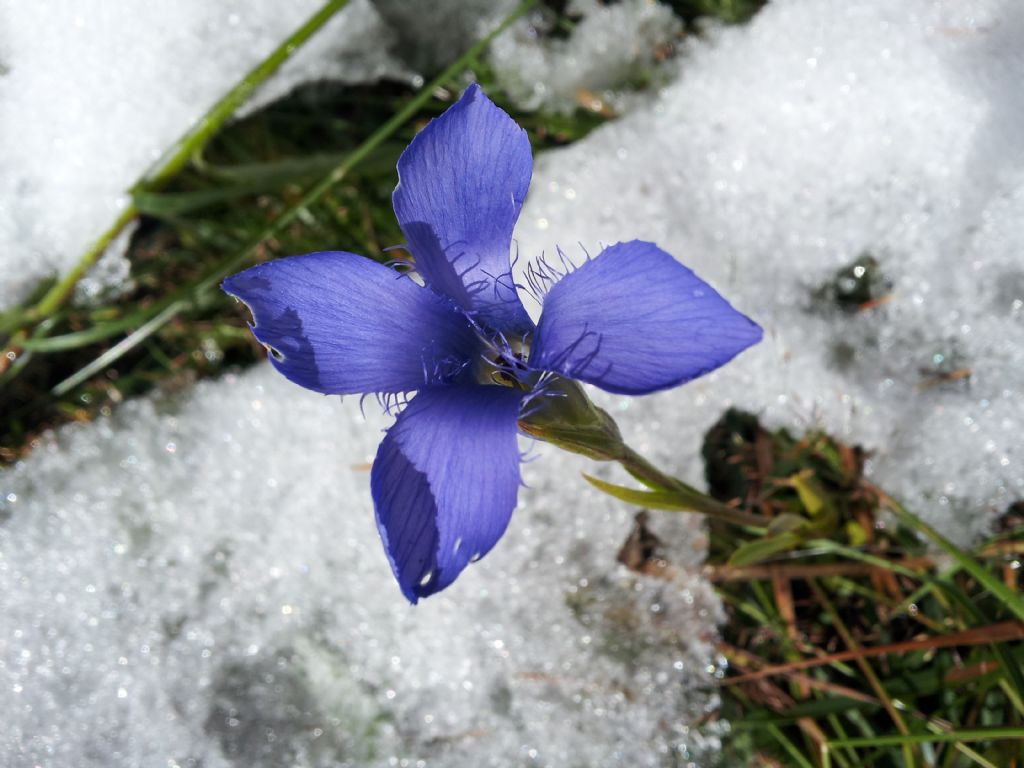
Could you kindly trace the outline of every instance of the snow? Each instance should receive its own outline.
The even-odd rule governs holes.
[[[418,72],[435,72],[452,63],[468,46],[470,41],[478,39],[513,12],[519,4],[517,0],[441,0],[431,3],[430,11],[425,13],[422,4],[403,0],[372,0],[374,8],[395,36],[392,54]]]
[[[63,429],[0,479],[0,720],[0,763],[59,765],[234,765],[669,765],[710,762],[716,739],[691,728],[715,702],[706,687],[714,672],[713,627],[720,610],[698,567],[705,545],[698,520],[663,514],[652,518],[680,573],[672,582],[637,576],[614,564],[616,551],[630,529],[631,511],[587,488],[577,473],[594,465],[540,445],[525,468],[520,506],[502,543],[447,591],[411,609],[398,594],[374,531],[366,468],[387,419],[298,389],[266,367],[200,385],[189,396],[128,402],[108,420]],[[747,26],[714,30],[705,41],[687,42],[673,82],[585,140],[539,158],[517,239],[522,256],[638,238],[658,241],[766,328],[766,340],[717,373],[675,391],[637,400],[596,394],[615,414],[630,443],[666,468],[698,482],[700,435],[732,403],[760,412],[772,425],[821,425],[874,451],[871,470],[878,482],[959,541],[977,538],[1023,489],[1020,384],[1024,370],[1024,264],[1020,255],[1024,214],[1024,7],[1012,2],[790,0],[771,4]],[[893,287],[889,301],[855,314],[821,306],[814,291],[864,252],[875,256]],[[966,368],[970,378],[936,379]]]
[[[543,18],[515,25],[511,32],[496,39],[490,50],[490,58],[501,84],[523,109],[542,109],[569,114],[580,105],[591,107],[597,99],[601,108],[622,112],[634,107],[641,99],[635,90],[636,86],[649,80],[655,84],[667,80],[672,67],[664,60],[682,31],[682,24],[668,6],[643,0],[624,0],[620,3],[605,5],[595,0],[573,0],[568,9],[582,17],[567,38],[537,35],[537,29],[547,29]]]
[[[361,416],[357,397],[343,403],[295,388],[265,365],[243,376],[199,385],[189,401],[143,400],[124,405],[112,419],[64,432],[1,480],[0,583],[5,616],[0,643],[0,763],[55,766],[174,765],[186,766],[387,765],[662,765],[669,751],[698,746],[682,727],[714,702],[692,688],[710,679],[712,628],[720,613],[711,588],[695,574],[701,554],[699,526],[693,518],[656,524],[683,571],[674,582],[635,577],[615,566],[615,554],[631,528],[630,511],[586,488],[577,473],[583,464],[543,450],[526,468],[527,488],[502,546],[462,576],[457,587],[412,608],[398,591],[375,530],[367,470],[386,419]]]

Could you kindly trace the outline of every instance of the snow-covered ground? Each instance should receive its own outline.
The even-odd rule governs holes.
[[[200,385],[186,404],[142,401],[125,405],[112,420],[67,432],[3,480],[9,518],[0,530],[0,587],[4,596],[0,763],[57,766],[180,766],[387,765],[390,757],[439,766],[518,765],[659,765],[672,745],[692,743],[680,728],[710,702],[689,689],[708,678],[711,633],[718,609],[709,587],[691,573],[674,582],[637,582],[614,567],[616,551],[630,529],[630,512],[585,490],[575,463],[544,454],[526,467],[522,504],[501,547],[459,579],[457,587],[411,608],[397,589],[375,530],[366,463],[373,458],[384,418],[363,419],[357,404],[297,390],[265,365],[242,377]],[[677,523],[666,531],[680,563],[699,563],[699,527]]]
[[[0,479],[0,764],[45,766],[510,765],[679,765],[706,748],[689,728],[714,701],[706,692],[717,604],[698,574],[703,541],[697,520],[664,516],[653,521],[683,571],[676,582],[648,582],[618,569],[613,558],[630,525],[630,510],[587,489],[577,473],[588,464],[541,446],[523,473],[528,486],[503,542],[446,592],[411,609],[392,581],[374,529],[366,468],[386,419],[297,389],[263,366],[236,378],[201,384],[189,395],[128,403],[107,421],[67,428]],[[767,330],[766,341],[717,373],[676,391],[637,400],[603,396],[633,444],[667,467],[697,480],[701,432],[732,402],[762,413],[775,425],[819,424],[875,450],[872,473],[917,511],[963,541],[982,532],[1009,502],[1023,496],[1024,262],[1024,6],[1012,1],[788,0],[771,4],[746,27],[717,30],[675,62],[675,80],[650,101],[568,149],[541,156],[517,235],[522,255],[635,238],[652,239],[695,269]],[[814,289],[864,252],[874,255],[894,287],[889,302],[857,314],[823,311],[811,297]],[[52,192],[5,186],[0,201],[21,225],[70,239],[40,194],[81,197],[53,182]],[[546,51],[525,36],[501,49],[500,61],[554,61],[602,47],[564,44]],[[181,130],[140,138],[135,164]],[[109,152],[120,173],[114,193],[142,169]],[[0,131],[25,130],[27,117],[4,111]],[[95,207],[78,229],[103,228],[109,211]],[[970,378],[935,384],[935,374],[969,368]],[[3,26],[0,59],[19,49]],[[105,51],[99,64],[115,72],[125,60]],[[88,37],[73,41],[87,63]],[[49,143],[34,148],[47,163]]]

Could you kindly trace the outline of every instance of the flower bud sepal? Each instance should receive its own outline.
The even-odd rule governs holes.
[[[582,455],[597,461],[621,461],[629,453],[617,425],[611,416],[592,402],[580,384],[572,380],[554,376],[547,380],[518,422],[519,429],[528,436],[550,443],[564,450]]]

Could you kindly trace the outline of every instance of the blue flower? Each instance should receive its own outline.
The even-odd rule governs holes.
[[[540,266],[530,269],[531,285],[543,295],[543,313],[536,326],[523,307],[510,267],[511,238],[530,182],[533,158],[526,133],[474,85],[450,108],[421,131],[400,157],[393,205],[422,283],[368,259],[347,252],[319,252],[267,262],[225,279],[222,289],[248,304],[254,319],[253,334],[270,349],[273,366],[294,383],[325,394],[375,393],[390,402],[415,392],[382,440],[372,470],[371,485],[380,536],[403,594],[413,603],[450,585],[467,565],[489,552],[505,531],[516,503],[520,479],[517,423],[525,407],[536,408],[553,376],[573,378],[615,393],[643,394],[676,386],[719,367],[761,338],[761,329],[675,259],[648,241],[616,243],[566,274]]]

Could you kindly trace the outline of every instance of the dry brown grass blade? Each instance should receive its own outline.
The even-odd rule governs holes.
[[[792,590],[790,581],[777,575],[772,578],[773,593],[779,613],[785,624],[787,637],[794,646],[799,645],[800,637],[800,632],[797,626],[797,619]],[[801,699],[806,699],[810,694],[810,690],[803,682],[794,680],[797,686],[797,693]]]
[[[984,661],[962,668],[952,670],[945,675],[944,680],[949,683],[961,683],[968,682],[982,676],[999,669],[1001,665],[995,661]]]
[[[879,706],[884,704],[876,697],[852,688],[816,678],[797,672],[784,673],[788,680],[801,683],[810,688],[832,695]],[[763,661],[754,654],[724,642],[719,642],[716,647],[730,662],[740,667],[763,666]],[[965,682],[998,669],[999,663],[988,661],[949,673],[945,678],[952,682]],[[952,730],[952,724],[946,719],[928,715],[916,709],[906,710],[920,721],[927,722],[944,733]],[[787,714],[785,708],[773,707],[773,711],[781,715]],[[753,685],[762,685],[764,680],[752,682]]]
[[[1012,540],[1005,540],[995,542],[982,548],[978,553],[980,557],[996,557],[1024,553],[1024,541]]]
[[[865,703],[880,704],[879,700],[875,697],[855,689],[815,678],[798,672],[785,673],[786,677],[792,681],[823,692]],[[742,662],[743,666],[763,666],[764,662],[754,654],[724,642],[718,642],[717,649],[732,663]]]
[[[878,646],[863,647],[855,651],[849,650],[800,661],[777,665],[741,675],[724,679],[721,685],[734,685],[836,662],[841,662],[882,655],[904,653],[911,651],[934,649],[962,645],[966,646],[1015,641],[1024,639],[1024,621],[1007,621],[973,629],[920,639]]]
[[[796,700],[779,686],[765,679],[759,679],[745,691],[753,701],[766,706],[773,711],[782,714],[786,712],[796,704]],[[796,725],[816,745],[816,754],[820,754],[823,748],[828,743],[828,738],[814,719],[810,717],[803,717],[796,720]],[[762,664],[761,660],[752,654],[724,643],[718,644],[732,661],[747,664]]]
[[[703,569],[703,575],[713,583],[783,578],[788,580],[840,576],[855,577],[873,575],[887,570],[867,563],[851,562],[818,564],[768,564],[740,567],[721,565],[708,566]],[[928,557],[914,557],[892,561],[895,566],[914,570],[934,568],[934,560]]]
[[[857,640],[853,633],[845,624],[824,591],[815,580],[809,580],[808,585],[820,603],[831,617],[833,625],[847,647],[857,655],[854,660],[871,687],[879,698],[893,723],[899,732],[905,736],[910,733],[903,717],[893,700],[889,696],[873,668],[861,652],[863,648]],[[910,745],[903,745],[905,761],[909,766],[914,764],[913,754],[918,748]]]
[[[941,373],[933,375],[918,384],[917,391],[922,392],[945,383],[959,381],[972,378],[972,371],[968,368],[960,368],[955,370]]]

